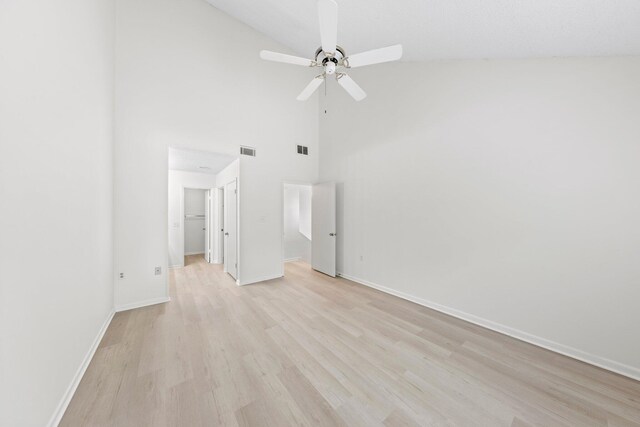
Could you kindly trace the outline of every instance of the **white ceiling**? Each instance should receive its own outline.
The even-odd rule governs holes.
[[[413,61],[440,59],[485,58],[507,58],[576,56],[640,55],[640,0],[337,0],[339,5],[339,27],[338,42],[349,54],[399,43],[404,45],[404,60]],[[320,43],[315,0],[206,0],[211,4],[306,57],[311,57]]]
[[[174,170],[212,174],[216,174],[227,166],[237,158],[229,155],[207,152],[169,148],[169,170]]]

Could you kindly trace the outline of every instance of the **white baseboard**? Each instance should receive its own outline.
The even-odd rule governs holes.
[[[248,285],[260,282],[279,278],[284,276],[280,273],[278,273],[278,274],[270,276],[266,276],[247,280],[238,281],[238,285],[241,286]]]
[[[167,267],[171,269],[177,268],[181,268],[184,267],[184,264],[177,264],[175,265],[171,265]]]
[[[115,313],[116,312],[112,310],[108,315],[82,362],[69,385],[48,424],[46,425],[49,427],[57,427],[61,420],[75,392],[99,345]]]
[[[148,306],[163,303],[169,302],[171,298],[167,297],[159,297],[161,298],[156,298],[133,303],[125,304],[116,307],[115,311],[120,312],[129,310]]]
[[[185,252],[184,254],[185,256],[196,255],[203,255],[204,257],[204,252]]]
[[[361,284],[435,310],[517,339],[604,369],[640,381],[640,369],[567,346],[514,328],[436,303],[358,278],[342,273],[338,273],[339,276],[351,281]]]
[[[290,258],[284,259],[285,264],[287,262],[293,262],[302,260],[302,257],[292,257],[294,258]]]

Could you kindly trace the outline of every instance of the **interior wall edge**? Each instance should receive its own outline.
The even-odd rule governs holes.
[[[459,310],[383,286],[366,280],[343,273],[338,271],[337,276],[400,298],[471,323],[548,350],[580,361],[624,376],[635,380],[640,381],[640,368],[638,368],[605,358],[553,341],[520,330]]]
[[[275,279],[282,277],[284,275],[279,273],[279,274],[260,277],[258,277],[246,280],[238,280],[238,284],[239,286],[243,286],[257,283]]]
[[[100,329],[74,376],[52,416],[47,426],[50,427],[57,427],[74,395],[76,390],[92,360],[94,355],[116,312],[115,310],[111,310]]]
[[[168,296],[164,297],[155,298],[137,302],[120,305],[115,308],[115,312],[120,312],[143,307],[164,303],[170,302],[171,298]]]

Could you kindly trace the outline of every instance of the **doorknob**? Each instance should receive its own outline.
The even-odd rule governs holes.
[[[229,236],[229,233],[227,232],[224,233],[225,236]]]
[[[338,233],[329,233],[329,235],[333,237],[338,235],[336,234]]]

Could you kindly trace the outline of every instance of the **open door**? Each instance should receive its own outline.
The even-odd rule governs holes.
[[[211,191],[207,190],[205,193],[205,225],[204,229],[205,235],[205,248],[204,257],[207,262],[211,262],[211,212],[212,214],[211,205]]]
[[[311,256],[312,262],[312,268],[335,278],[336,274],[336,187],[334,182],[313,185],[312,192],[312,252]]]
[[[235,180],[225,185],[224,198],[224,261],[225,271],[230,274],[233,278],[237,280],[237,193],[237,181]]]
[[[215,262],[220,264],[224,263],[224,187],[216,189],[216,209],[217,213],[216,234],[215,232],[216,237],[215,241],[217,242],[215,248]]]

